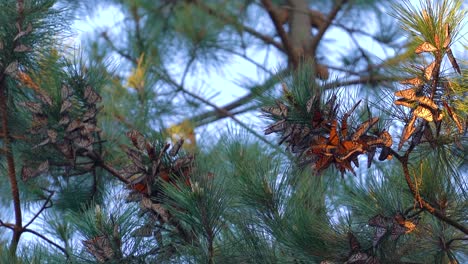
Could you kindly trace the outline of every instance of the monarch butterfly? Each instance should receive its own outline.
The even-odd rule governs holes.
[[[448,23],[447,23],[444,28],[445,30],[445,40],[443,46],[443,48],[447,48],[450,44],[451,40],[450,31],[450,27]]]
[[[446,109],[447,109],[448,113],[451,118],[455,123],[459,131],[459,132],[463,132],[463,126],[459,119],[457,115],[447,103],[444,99],[443,104]]]
[[[114,251],[111,246],[110,239],[106,236],[99,236],[83,241],[84,245],[92,255],[100,262],[105,262],[108,260],[112,259],[114,255]]]
[[[62,85],[61,92],[61,99],[64,100],[68,99],[73,93],[73,91],[70,87],[66,85]]]
[[[176,142],[169,152],[169,155],[173,157],[176,156],[184,142],[184,139],[182,138]]]
[[[90,86],[86,86],[84,93],[84,99],[90,104],[95,104],[101,102],[102,100],[101,96]]]
[[[65,100],[65,102],[64,100],[61,106],[60,113],[61,114],[67,111],[73,106],[71,102],[69,100]]]
[[[403,97],[403,98],[411,100],[415,100],[416,96],[416,90],[414,88],[410,88],[408,89],[402,90],[395,92],[395,96],[399,97]]]
[[[430,110],[427,108],[420,105],[414,110],[413,114],[417,117],[423,118],[424,119],[429,122],[432,122],[433,120],[433,116]]]
[[[418,54],[425,52],[432,52],[437,50],[437,48],[430,43],[429,42],[425,42],[421,44],[415,49],[415,53]]]
[[[31,112],[35,114],[41,114],[43,113],[42,108],[40,103],[30,102],[20,102],[19,104],[24,107],[25,107]]]
[[[143,135],[138,131],[133,129],[126,133],[126,136],[130,139],[132,143],[138,150],[142,150],[144,149],[145,139]]]
[[[438,107],[432,99],[428,97],[424,96],[419,96],[421,97],[417,97],[417,101],[422,104],[432,109],[433,110],[437,110],[438,108]]]
[[[414,115],[413,115],[409,122],[406,124],[403,130],[402,134],[398,148],[398,150],[400,150],[405,142],[409,139],[414,132],[415,130],[414,124],[416,120],[416,116]]]
[[[148,193],[148,189],[146,184],[141,183],[137,183],[135,184],[131,184],[130,187],[131,189],[143,194],[147,194]]]
[[[423,80],[419,79],[421,78],[416,77],[416,78],[407,79],[399,82],[402,84],[409,84],[415,86],[420,86],[424,84]]]
[[[435,66],[435,61],[431,63],[424,71],[424,75],[427,80],[430,80],[432,76]]]
[[[360,125],[352,136],[351,139],[351,140],[356,141],[369,130],[370,126],[371,127],[378,122],[379,118],[377,117],[373,117],[375,118],[371,118]]]

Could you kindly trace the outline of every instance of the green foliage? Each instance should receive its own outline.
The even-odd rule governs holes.
[[[388,4],[375,1],[306,1],[311,10],[295,10],[298,1],[210,1],[104,1],[120,9],[125,20],[114,28],[105,29],[80,52],[63,44],[74,10],[58,8],[62,5],[76,8],[100,2],[87,0],[79,4],[68,1],[23,1],[0,0],[0,169],[0,200],[5,207],[1,212],[0,263],[401,263],[461,263],[467,259],[466,234],[467,217],[466,147],[467,73],[465,64],[457,70],[454,56],[448,58],[454,74],[446,74],[443,61],[455,48],[466,13],[460,1],[420,1],[418,6],[406,1],[394,4],[393,15],[409,35],[403,38],[393,19],[386,15]],[[236,59],[244,59],[258,70],[258,80],[237,81],[248,93],[223,106],[214,103],[213,96],[199,87],[219,85],[201,76],[219,72]],[[238,115],[260,107],[268,125],[264,136],[257,133],[258,126],[248,124]],[[209,124],[227,116],[243,128],[240,132],[233,128],[222,136],[221,129],[204,129],[200,125]],[[368,39],[391,55],[386,58],[360,44]],[[402,91],[395,81],[414,77],[422,82]],[[297,17],[303,16],[302,32],[311,33],[296,46]],[[327,34],[329,27],[343,31],[343,39],[332,43],[333,36]],[[370,17],[376,17],[375,32],[369,33],[366,27]],[[325,70],[331,73],[329,80],[317,79],[317,72]],[[346,53],[338,48],[347,41],[353,44]],[[428,70],[427,59],[433,59],[435,70]],[[281,66],[271,65],[270,57],[275,57]],[[433,46],[420,48],[426,42]]]

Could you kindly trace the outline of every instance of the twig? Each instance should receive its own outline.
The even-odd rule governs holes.
[[[209,14],[225,22],[241,27],[243,31],[244,31],[268,44],[272,45],[282,52],[286,52],[284,48],[280,43],[276,42],[273,38],[266,35],[264,35],[254,29],[240,23],[233,19],[226,16],[204,3],[204,1],[195,0],[194,2],[202,9],[208,13]]]
[[[116,47],[110,39],[106,32],[102,32],[101,35],[108,44],[112,50],[113,50],[119,54],[119,55],[132,62],[135,64],[139,63],[138,62],[135,58],[133,58],[128,54],[127,54]]]
[[[125,184],[129,184],[129,183],[128,179],[127,179],[120,174],[117,170],[110,165],[104,162],[99,163],[97,165],[101,167],[110,173],[115,177]]]
[[[43,235],[31,229],[24,229],[23,232],[28,232],[33,234],[41,238],[47,242],[48,243],[54,246],[64,253],[67,258],[69,258],[70,257],[67,251],[62,247],[56,243],[49,239]]]
[[[167,81],[171,83],[180,91],[206,104],[207,105],[212,107],[217,111],[225,116],[230,118],[256,137],[268,145],[280,152],[283,153],[289,157],[289,153],[286,152],[278,146],[265,139],[262,135],[258,134],[257,132],[246,125],[241,121],[238,119],[228,111],[224,109],[219,107],[208,100],[202,97],[187,90],[183,87],[178,84],[173,80],[168,77],[166,77],[166,81]]]
[[[4,223],[1,219],[0,222],[0,226],[2,226],[12,230],[14,230],[15,225],[11,223]]]
[[[347,86],[360,84],[371,83],[383,82],[387,81],[391,82],[399,80],[400,79],[395,77],[379,76],[374,76],[370,75],[372,76],[364,76],[357,79],[346,81],[338,81],[327,83],[323,85],[323,89],[334,89],[332,88]]]
[[[287,35],[284,29],[275,12],[275,9],[271,0],[261,0],[261,1],[263,5],[266,9],[274,25],[277,32],[281,39],[283,45],[288,56],[291,61],[293,68],[297,68],[299,65],[299,59],[297,55],[294,51],[294,48]]]
[[[346,3],[348,1],[346,0],[341,0],[335,4],[333,8],[327,17],[326,21],[322,24],[316,35],[314,37],[311,46],[311,50],[312,54],[315,54],[317,48],[319,43],[323,37],[326,31],[338,13],[341,9],[342,5]]]
[[[267,68],[246,55],[231,49],[225,48],[226,47],[221,47],[221,49],[226,51],[239,57],[251,63],[257,67],[270,74],[270,75],[274,75],[274,72],[273,72]]]
[[[283,76],[289,73],[289,69],[285,68],[273,76],[266,80],[263,84],[255,86],[250,90],[251,92],[243,96],[238,98],[230,103],[220,107],[218,107],[227,111],[230,111],[251,101],[258,97],[257,95],[262,93],[274,86],[278,82],[279,78],[277,77]],[[202,123],[204,120],[214,116],[218,117],[217,121],[218,120],[227,116],[220,112],[221,111],[213,110],[201,114],[192,118],[194,121]]]
[[[46,209],[51,207],[52,205],[51,199],[55,192],[54,191],[50,191],[50,193],[46,200],[40,209],[23,228],[24,229],[26,229],[29,225],[33,223],[38,216]],[[48,205],[49,203],[50,201],[50,205]]]

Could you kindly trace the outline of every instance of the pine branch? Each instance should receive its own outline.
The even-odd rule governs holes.
[[[463,233],[468,234],[468,228],[454,220],[449,218],[443,213],[441,211],[434,207],[423,198],[420,195],[413,182],[412,182],[408,166],[409,161],[408,163],[409,151],[403,156],[396,156],[400,162],[402,166],[404,174],[405,179],[408,186],[415,199],[420,205],[420,206],[439,219],[456,228],[463,232]]]
[[[15,220],[15,225],[13,229],[13,234],[10,249],[13,256],[16,252],[16,250],[23,230],[22,221],[22,215],[18,185],[16,177],[15,161],[14,160],[10,139],[10,135],[8,117],[7,92],[7,88],[6,81],[4,73],[0,76],[0,110],[2,118],[2,127],[4,150],[6,156],[7,162],[7,167],[9,182],[10,182],[14,208]],[[18,6],[22,6],[20,2]]]

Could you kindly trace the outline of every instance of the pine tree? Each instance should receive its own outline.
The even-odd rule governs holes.
[[[117,31],[103,30],[81,50],[66,45],[72,16],[91,9],[94,1],[0,0],[0,113],[3,202],[5,208],[0,216],[1,229],[0,263],[364,263],[461,263],[468,259],[468,232],[466,180],[467,72],[457,50],[466,13],[461,2],[452,0],[386,3],[375,1],[269,1],[106,1],[121,9],[125,21]],[[242,83],[249,93],[219,107],[206,92],[193,88],[190,80],[228,64],[235,56],[251,63],[259,70],[259,79]],[[241,128],[220,135],[205,128],[227,117]],[[348,53],[337,43],[329,42],[331,30],[340,30],[353,47]],[[252,53],[260,47],[284,62],[280,68],[266,59],[262,64]],[[264,132],[246,122],[252,112],[263,116]],[[366,39],[393,55],[384,58],[363,43]],[[364,29],[373,16],[375,33]]]

